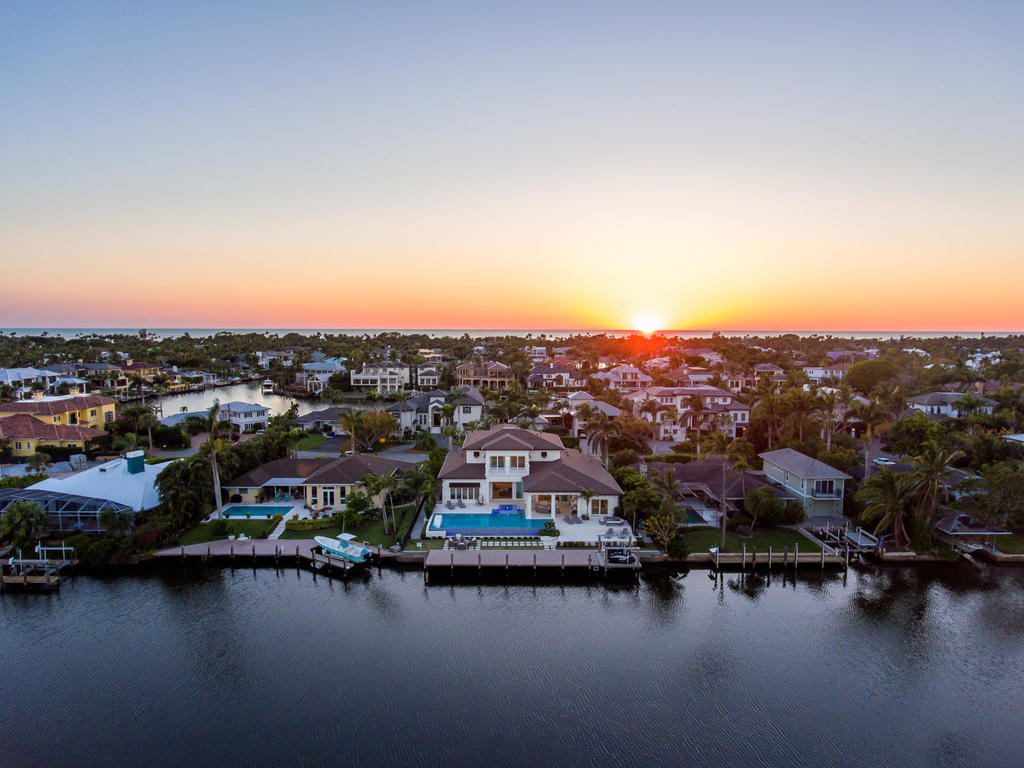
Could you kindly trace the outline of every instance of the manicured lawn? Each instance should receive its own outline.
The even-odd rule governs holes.
[[[411,539],[406,547],[407,551],[412,551],[434,549],[443,549],[444,539]]]
[[[1024,554],[1024,534],[1018,534],[1016,533],[1011,535],[999,536],[994,537],[996,544],[998,550],[1007,554]]]
[[[727,532],[726,547],[728,551],[741,552],[745,543],[748,553],[756,547],[758,551],[766,553],[770,547],[780,552],[787,546],[793,551],[795,543],[799,543],[800,552],[820,552],[820,546],[793,530],[784,528],[768,528],[766,529],[755,529],[753,539],[744,539],[731,532]],[[720,546],[721,534],[719,529],[701,528],[687,531],[682,533],[692,554],[706,553],[710,548]]]
[[[347,532],[354,534],[359,542],[387,547],[397,541],[398,535],[394,533],[384,534],[384,523],[382,519],[366,521],[360,528],[348,528]],[[340,526],[326,529],[311,531],[286,531],[282,534],[281,539],[311,539],[317,536],[337,537],[341,532]],[[412,507],[396,510],[399,533],[407,527],[414,512]]]
[[[297,450],[314,450],[319,447],[326,439],[324,435],[317,433],[312,433],[304,436],[295,444],[294,449]]]
[[[213,535],[212,529],[213,523],[207,523],[196,527],[183,536],[179,543],[181,545],[187,545],[210,542],[216,540],[226,539],[228,535],[218,536]],[[269,520],[231,520],[230,524],[234,530],[234,534],[244,534],[252,538],[256,538],[269,526]]]

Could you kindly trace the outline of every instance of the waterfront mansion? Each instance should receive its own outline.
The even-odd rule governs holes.
[[[520,506],[528,519],[551,518],[564,515],[614,515],[618,511],[622,490],[597,457],[585,455],[564,446],[558,436],[522,428],[511,424],[503,424],[484,430],[476,430],[466,437],[463,447],[449,453],[439,474],[442,490],[442,502],[470,503],[488,508],[500,505]]]

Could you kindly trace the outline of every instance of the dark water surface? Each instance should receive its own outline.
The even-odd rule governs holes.
[[[59,594],[0,596],[0,766],[504,765],[913,766],[1019,766],[1024,740],[1024,573],[1009,570],[957,571],[956,576],[894,569],[788,582],[730,575],[716,585],[704,571],[682,577],[644,579],[633,589],[609,590],[599,586],[425,586],[420,572],[374,572],[367,581],[331,582],[305,571],[186,569],[176,566],[125,577],[67,579]]]

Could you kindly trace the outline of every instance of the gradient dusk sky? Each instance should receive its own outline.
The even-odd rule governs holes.
[[[1024,4],[972,2],[837,3],[467,2],[33,2],[0,4],[0,251],[7,290],[0,308],[0,327],[632,328],[887,330],[1022,330],[1024,314]]]

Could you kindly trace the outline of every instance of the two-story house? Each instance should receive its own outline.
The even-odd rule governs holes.
[[[494,361],[468,361],[462,363],[455,368],[453,374],[458,387],[474,387],[481,390],[508,390],[513,386],[515,379],[514,375],[510,367],[502,363]]]
[[[651,387],[625,396],[632,405],[635,416],[647,421],[655,421],[659,424],[658,439],[679,442],[690,438],[693,432],[720,431],[734,438],[743,435],[750,420],[750,407],[736,398],[733,392],[709,385],[695,385],[680,387]],[[646,405],[650,400],[663,408],[655,414]],[[700,403],[700,412],[695,409],[698,399]]]
[[[227,421],[238,427],[241,432],[251,432],[267,428],[269,420],[270,409],[261,405],[237,401],[220,404],[218,416],[219,421]]]
[[[31,399],[0,404],[0,437],[9,439],[13,456],[28,456],[46,446],[83,449],[87,441],[104,434],[103,426],[116,419],[116,401],[110,398],[94,395],[43,396],[39,393]]]
[[[607,384],[608,388],[620,391],[635,391],[650,386],[653,381],[652,377],[635,366],[623,364],[606,371],[600,371],[594,375],[594,378],[602,380]]]
[[[536,389],[578,390],[587,388],[587,379],[574,367],[568,367],[557,365],[549,365],[545,364],[533,367],[527,377],[527,388]]]
[[[763,461],[764,474],[771,480],[780,484],[795,495],[803,507],[806,516],[842,517],[845,481],[852,479],[849,475],[813,458],[792,449],[786,448],[758,454]]]
[[[381,395],[410,389],[411,373],[410,366],[389,360],[383,360],[364,364],[361,372],[353,372],[350,377],[353,389],[364,391],[371,391]]]
[[[554,519],[555,515],[587,514],[612,516],[619,507],[622,490],[597,457],[583,455],[577,450],[565,448],[559,436],[525,429],[509,423],[471,433],[460,448],[449,453],[439,474],[443,501],[468,501],[484,508],[513,504],[521,507],[527,519]],[[589,502],[580,495],[591,496]]]
[[[396,418],[401,432],[406,435],[422,430],[435,434],[440,434],[446,424],[451,423],[464,430],[469,424],[481,421],[485,410],[484,400],[478,389],[466,387],[449,394],[440,390],[430,391],[390,405],[385,410]]]

